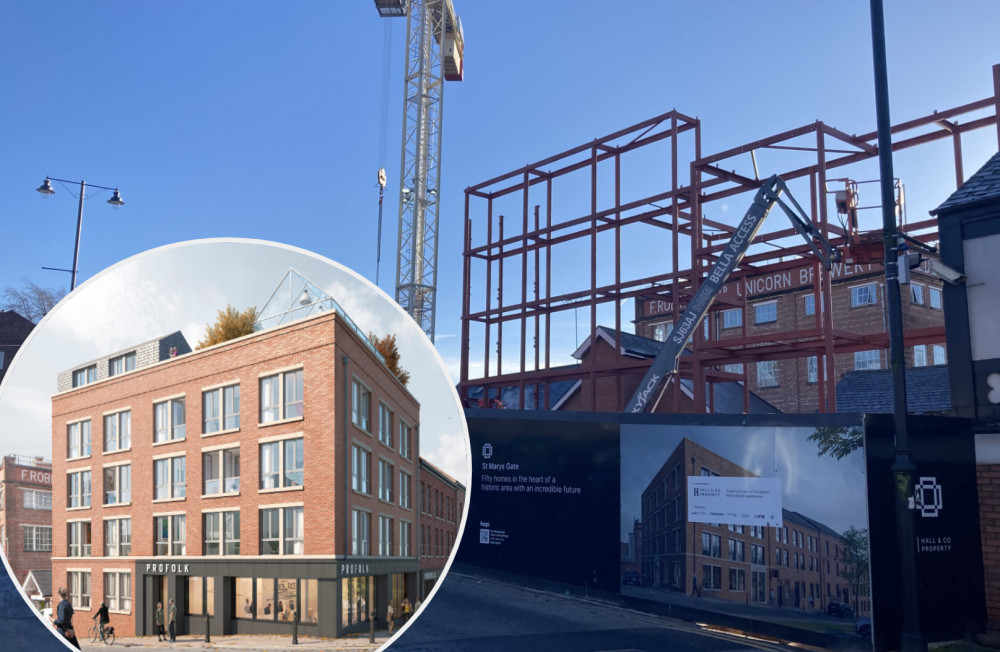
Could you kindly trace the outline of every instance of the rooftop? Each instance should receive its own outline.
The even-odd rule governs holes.
[[[935,209],[929,212],[933,215],[951,212],[958,209],[973,207],[982,203],[1000,200],[1000,152],[998,152],[943,203]]]
[[[885,370],[855,371],[846,372],[836,386],[837,412],[876,413],[893,413],[893,390],[891,370]],[[911,414],[935,414],[950,413],[952,409],[949,382],[949,370],[947,364],[923,367],[909,368],[905,370],[907,411]]]

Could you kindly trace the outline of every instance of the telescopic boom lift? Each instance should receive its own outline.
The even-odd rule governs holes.
[[[829,269],[832,263],[840,260],[840,251],[834,248],[819,232],[790,192],[783,180],[777,175],[773,175],[762,185],[726,247],[721,251],[717,260],[681,315],[662,348],[653,361],[626,407],[627,413],[641,413],[647,411],[651,403],[655,405],[667,384],[677,372],[678,358],[732,272],[741,261],[765,219],[776,204],[782,208],[796,230],[801,235],[824,266]]]

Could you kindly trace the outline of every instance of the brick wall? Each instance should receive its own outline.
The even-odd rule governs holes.
[[[24,496],[26,490],[51,491],[51,468],[27,466],[16,463],[14,457],[6,457],[0,465],[0,485],[3,495],[2,509],[0,509],[0,521],[4,534],[4,539],[0,544],[19,584],[23,584],[29,571],[48,569],[51,564],[51,551],[25,551],[24,526],[52,527],[52,511],[43,509],[26,508]]]
[[[988,464],[986,465],[977,465],[977,475],[979,494],[979,512],[983,559],[988,631],[994,634],[1000,633],[1000,506],[1000,464]]]

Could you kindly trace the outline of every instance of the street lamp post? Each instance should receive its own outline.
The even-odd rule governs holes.
[[[55,190],[52,188],[51,181],[55,181],[63,183],[78,183],[80,187],[79,194],[77,224],[73,262],[71,270],[58,269],[54,271],[67,271],[71,273],[71,284],[70,291],[75,290],[78,268],[78,263],[82,226],[83,210],[87,183],[83,180],[77,182],[50,177],[46,177],[42,185],[35,190],[40,193],[47,195],[55,194]],[[121,206],[125,203],[121,197],[118,189],[91,184],[92,188],[112,191],[112,197],[106,202],[116,207]]]

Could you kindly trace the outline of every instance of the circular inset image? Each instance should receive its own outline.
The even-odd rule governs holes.
[[[51,609],[51,620],[38,616],[57,639],[117,641],[257,635],[334,639],[374,630],[378,647],[410,622],[450,565],[449,553],[461,537],[469,474],[468,433],[454,385],[440,357],[414,321],[384,293],[352,271],[310,252],[269,242],[227,239],[185,242],[152,250],[124,261],[93,277],[54,308],[24,342],[0,389],[0,431],[7,502],[4,549],[7,571],[37,610]]]

